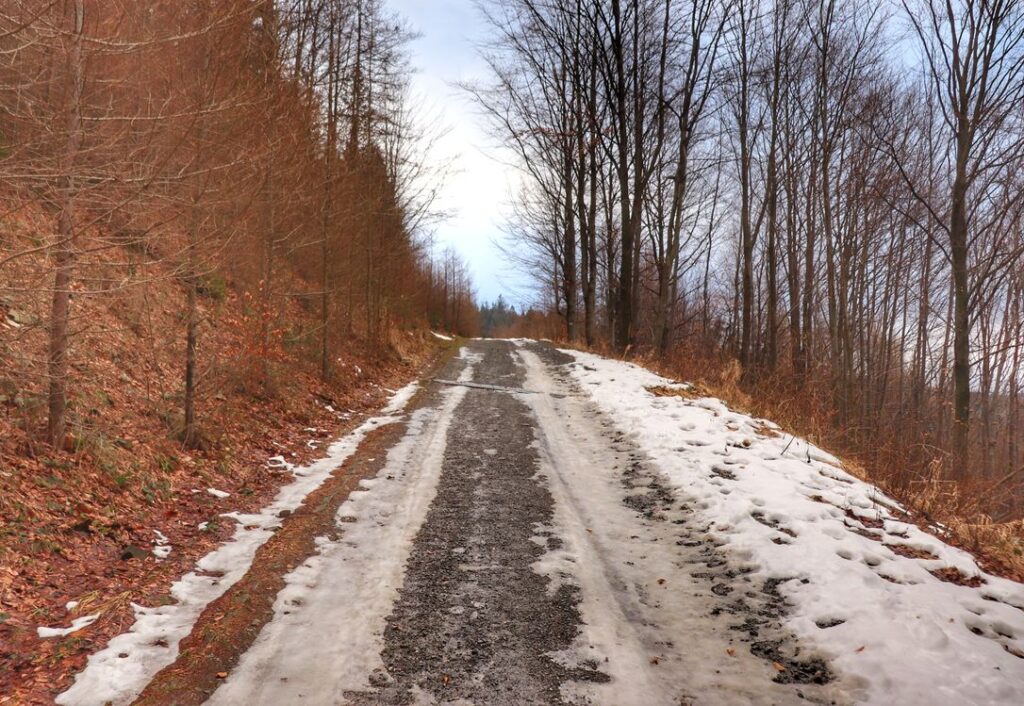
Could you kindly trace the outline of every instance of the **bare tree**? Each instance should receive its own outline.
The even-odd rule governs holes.
[[[1005,170],[1018,168],[1024,156],[1024,137],[1020,107],[1024,102],[1024,10],[1018,2],[1003,0],[971,0],[943,3],[929,1],[903,4],[918,41],[930,92],[934,92],[948,143],[948,195],[941,201],[929,194],[905,168],[900,170],[910,184],[916,198],[923,202],[929,215],[945,234],[946,241],[941,244],[951,264],[953,293],[953,355],[954,444],[958,473],[965,472],[967,464],[972,382],[971,365],[971,320],[982,282],[971,282],[971,255],[986,224],[980,209],[990,186],[998,185]]]

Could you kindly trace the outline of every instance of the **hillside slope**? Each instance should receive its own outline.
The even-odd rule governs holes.
[[[28,256],[5,268],[0,295],[0,695],[0,703],[48,703],[90,652],[131,623],[133,602],[154,605],[166,600],[169,583],[235,528],[218,515],[227,507],[245,513],[265,505],[289,477],[283,462],[302,464],[323,453],[326,442],[382,404],[392,389],[407,382],[441,343],[421,330],[392,331],[383,351],[348,335],[333,361],[334,379],[321,382],[316,349],[317,313],[307,298],[282,296],[273,321],[271,349],[254,347],[261,322],[249,295],[239,286],[213,271],[204,277],[200,301],[198,419],[203,441],[199,449],[185,449],[179,441],[184,367],[184,291],[171,259],[130,248],[110,248],[92,256],[73,291],[69,432],[63,448],[56,451],[42,442],[45,419],[47,287],[48,262],[43,256]],[[30,209],[0,221],[5,237],[21,241],[49,227],[45,214]],[[92,614],[100,617],[86,630],[42,639],[39,627],[61,630]],[[310,287],[282,268],[280,285],[299,292]],[[264,364],[270,377],[260,379]]]

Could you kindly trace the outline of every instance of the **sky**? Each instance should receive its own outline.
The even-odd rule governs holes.
[[[420,35],[410,46],[412,63],[416,72],[412,80],[413,99],[423,103],[424,114],[443,123],[450,130],[436,147],[436,156],[441,159],[453,159],[453,173],[448,177],[438,205],[453,215],[435,228],[438,247],[453,246],[470,267],[479,302],[491,302],[500,295],[517,304],[529,302],[530,294],[525,278],[507,265],[498,245],[504,238],[502,227],[510,195],[518,181],[518,175],[494,137],[489,134],[486,121],[470,98],[457,84],[487,78],[487,68],[475,48],[489,31],[472,0],[389,0],[388,6],[408,21],[409,27]]]

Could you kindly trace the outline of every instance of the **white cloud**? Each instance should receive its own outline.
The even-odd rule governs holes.
[[[521,299],[524,282],[522,276],[508,267],[496,243],[503,238],[502,226],[510,193],[519,180],[518,173],[501,157],[502,150],[487,132],[485,121],[468,95],[458,85],[487,78],[487,67],[477,53],[476,45],[487,33],[487,28],[471,0],[391,0],[389,6],[409,21],[410,26],[421,35],[411,46],[413,64],[416,70],[412,80],[412,91],[431,110],[439,113],[449,131],[437,146],[437,154],[443,158],[455,157],[454,168],[440,197],[439,206],[454,215],[437,228],[437,243],[452,246],[469,262],[480,299],[490,302],[500,294],[514,301]]]

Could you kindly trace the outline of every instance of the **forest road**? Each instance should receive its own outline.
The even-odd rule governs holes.
[[[288,583],[303,590],[278,597],[275,616],[208,704],[441,704],[464,705],[587,704],[630,705],[846,703],[842,683],[824,661],[806,653],[780,623],[785,606],[771,582],[760,583],[707,534],[690,502],[660,482],[658,470],[602,415],[564,369],[570,358],[545,343],[473,341],[429,385],[428,401],[411,415],[410,430],[358,505],[339,510],[342,533],[336,547],[327,546]]]

